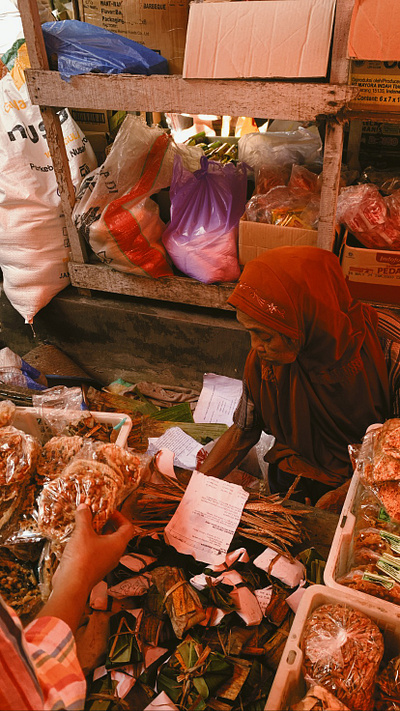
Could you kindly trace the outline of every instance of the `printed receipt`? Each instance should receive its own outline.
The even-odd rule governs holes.
[[[167,543],[183,554],[192,555],[196,560],[211,564],[220,564],[224,562],[229,547],[241,517],[244,506],[248,498],[249,494],[240,486],[194,471],[181,501],[173,517],[164,530],[164,536]]]

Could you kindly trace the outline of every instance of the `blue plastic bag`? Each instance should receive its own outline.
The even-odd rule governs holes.
[[[126,73],[146,75],[155,74],[168,74],[168,61],[156,52],[134,41],[94,25],[76,20],[65,20],[61,21],[43,23],[42,28],[48,57],[56,53],[58,60],[58,69],[62,79],[69,81],[72,76],[92,72],[97,72],[111,74]]]
[[[170,191],[171,203],[171,220],[163,234],[163,243],[174,264],[185,274],[204,283],[217,283],[237,280],[240,274],[237,252],[238,223],[245,209],[247,185],[247,172],[245,164],[240,163],[236,166],[231,163],[224,164],[201,157],[201,168],[193,173],[185,169],[179,156],[175,156],[173,174]]]

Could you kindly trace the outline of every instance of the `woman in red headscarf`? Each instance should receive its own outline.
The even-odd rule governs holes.
[[[389,392],[387,372],[383,353],[377,335],[377,315],[372,308],[353,299],[349,292],[337,257],[326,250],[305,246],[274,248],[247,264],[229,302],[236,307],[238,320],[250,332],[252,348],[246,360],[242,398],[236,411],[233,425],[219,440],[200,469],[205,473],[223,477],[237,465],[259,438],[262,430],[275,436],[275,443],[266,456],[269,466],[269,482],[272,493],[286,491],[298,477],[294,498],[315,503],[323,494],[344,484],[352,474],[347,445],[360,441],[369,425],[375,422],[383,422],[389,415]]]

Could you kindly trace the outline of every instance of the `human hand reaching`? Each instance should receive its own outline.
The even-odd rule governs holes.
[[[134,536],[134,526],[118,511],[113,512],[109,518],[106,527],[107,533],[99,535],[94,531],[92,523],[92,513],[89,506],[82,504],[77,508],[75,516],[76,525],[71,537],[68,542],[63,553],[60,563],[53,580],[53,588],[65,582],[70,575],[74,577],[81,576],[86,582],[90,589],[117,565],[129,541]]]
[[[128,543],[135,533],[135,528],[120,512],[116,511],[110,517],[107,523],[108,532],[99,536],[94,530],[92,524],[92,514],[90,508],[86,505],[82,505],[77,508],[75,516],[76,524],[74,531],[65,548],[59,565],[53,577],[53,588],[50,598],[39,613],[37,617],[54,616],[65,621],[71,629],[75,633],[86,604],[87,599],[94,585],[116,566]]]

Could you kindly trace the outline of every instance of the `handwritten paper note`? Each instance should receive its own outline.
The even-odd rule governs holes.
[[[181,501],[173,517],[166,527],[164,533],[166,542],[181,553],[193,556],[196,560],[211,564],[220,564],[224,562],[229,547],[241,517],[243,509],[249,495],[242,487],[194,471]]]
[[[242,393],[242,381],[224,376],[220,376],[212,373],[206,373],[203,379],[203,387],[195,410],[193,414],[194,420],[196,422],[221,423],[230,426],[233,422],[233,415]]]
[[[178,427],[172,427],[165,432],[160,438],[149,438],[148,454],[154,454],[160,450],[167,449],[175,454],[174,464],[178,467],[186,469],[194,469],[196,465],[196,461],[197,453],[202,449],[202,445],[191,437]]]

